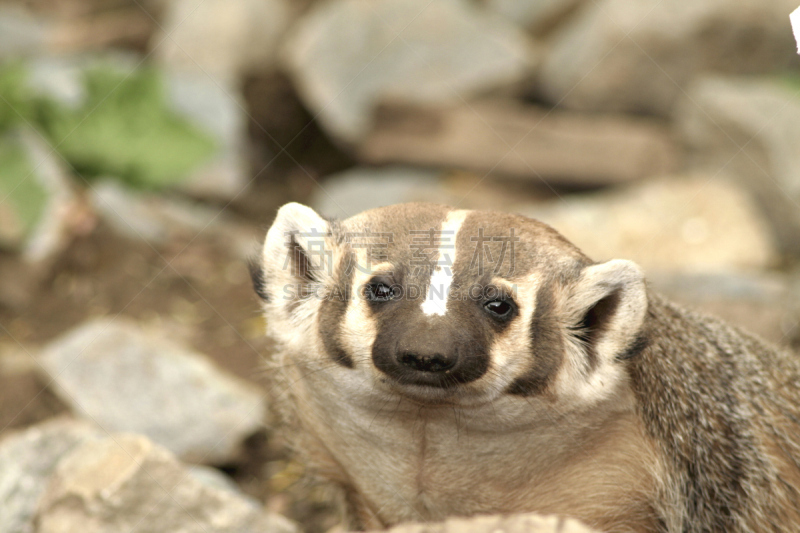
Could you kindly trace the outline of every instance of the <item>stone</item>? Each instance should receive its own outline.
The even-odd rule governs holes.
[[[687,84],[698,74],[707,71],[748,74],[781,71],[796,62],[791,35],[787,30],[786,15],[798,6],[796,0],[678,0],[667,2],[656,0],[602,0],[588,3],[571,22],[553,36],[550,49],[543,61],[540,74],[540,91],[552,103],[579,110],[642,112],[668,116]]]
[[[81,202],[66,172],[62,161],[47,142],[34,130],[27,128],[13,130],[0,137],[0,196],[3,200],[0,204],[0,247],[21,253],[26,261],[33,264],[46,263],[66,248],[75,232],[90,215]]]
[[[18,432],[8,433],[0,441],[0,499],[3,503],[0,507],[0,531],[7,533],[34,533],[32,519],[49,480],[59,461],[71,451],[86,442],[99,439],[105,435],[89,423],[68,419],[55,419]]]
[[[580,248],[594,260],[603,261],[615,258],[631,259],[643,267],[647,275],[665,271],[698,273],[759,271],[775,264],[778,256],[768,226],[754,202],[746,192],[734,184],[711,175],[698,175],[686,177],[666,177],[614,191],[565,196],[545,204],[516,209],[523,214],[540,220],[552,226]]]
[[[178,236],[193,238],[201,233],[211,236],[230,249],[233,254],[245,260],[253,253],[253,244],[259,236],[255,228],[236,222],[224,211],[178,197],[132,190],[115,180],[107,179],[91,185],[89,192],[90,203],[102,219],[106,221],[114,231],[131,239],[142,240],[154,247],[162,247]]]
[[[463,101],[477,93],[513,86],[531,73],[538,56],[525,34],[506,20],[465,0],[379,0],[368,2],[356,0],[334,0],[315,4],[290,31],[283,55],[283,60],[302,99],[326,130],[342,143],[351,144],[363,139],[369,133],[372,112],[379,102],[389,100],[437,105]]]
[[[679,303],[720,317],[732,324],[740,327],[778,345],[789,346],[800,338],[800,277],[778,273],[671,273],[665,272],[647,278],[654,289]]]
[[[404,167],[362,168],[349,170],[329,176],[323,180],[313,194],[309,202],[310,206],[322,214],[339,218],[345,218],[372,208],[398,203],[417,201],[424,201],[438,203],[455,203],[458,199],[444,187],[441,180],[442,172]]]
[[[467,518],[450,518],[443,522],[435,523],[412,523],[402,524],[388,530],[392,533],[592,533],[596,531],[573,519],[550,516],[543,516],[532,513],[503,516],[496,515]]]
[[[42,499],[36,519],[38,533],[66,533],[76,531],[87,533],[229,533],[299,533],[297,526],[285,517],[262,511],[259,507],[229,491],[216,489],[198,481],[165,449],[138,435],[119,434],[79,447],[61,461]]]
[[[177,70],[164,70],[159,72],[159,82],[163,87],[165,109],[196,128],[213,146],[206,159],[193,166],[171,186],[178,190],[197,197],[220,201],[230,201],[245,190],[249,182],[248,167],[245,156],[247,141],[247,118],[244,105],[234,85],[223,80],[216,80],[202,73]],[[68,109],[78,110],[85,105],[88,96],[84,81],[85,74],[92,70],[115,71],[128,79],[137,72],[142,59],[132,54],[115,52],[101,55],[83,54],[62,57],[44,56],[31,61],[28,68],[30,72],[29,83],[32,91],[51,98]]]
[[[268,68],[274,63],[278,46],[285,31],[293,19],[294,11],[287,0],[176,0],[166,3],[163,15],[162,31],[155,33],[151,40],[151,49],[157,60],[169,70],[188,71],[236,85],[241,76],[251,71]]]
[[[213,200],[231,201],[244,192],[251,181],[245,155],[248,135],[247,130],[248,122],[245,106],[237,90],[231,85],[212,80],[207,76],[188,72],[168,71],[165,73],[167,97],[172,109],[206,132],[213,136],[217,149],[212,159],[196,170],[179,185],[179,189],[192,195]]]
[[[582,4],[584,0],[487,0],[486,3],[489,8],[505,17],[510,21],[530,31],[535,35],[546,34],[556,24]]]
[[[52,29],[42,20],[35,17],[26,10],[16,6],[7,4],[0,6],[0,60],[43,53],[48,47],[48,39]]]
[[[202,355],[168,340],[166,331],[144,331],[131,321],[117,317],[95,319],[80,326],[51,342],[39,356],[39,361],[56,394],[79,416],[92,421],[109,432],[125,431],[143,434],[167,448],[187,462],[210,464],[224,464],[234,460],[244,439],[263,427],[266,411],[263,396],[256,387],[224,373]]]
[[[704,172],[730,176],[750,191],[758,201],[782,251],[789,256],[800,257],[800,99],[796,88],[776,81],[713,77],[700,78],[689,89],[687,97],[681,101],[676,111],[677,128],[691,153],[692,166]]]
[[[205,217],[203,212],[192,209],[192,205],[185,202],[171,202],[161,195],[152,195],[132,190],[112,179],[107,179],[92,185],[89,192],[92,205],[101,217],[116,232],[129,238],[140,239],[156,247],[166,245],[175,235],[188,231],[199,231],[212,220],[212,216]]]
[[[472,104],[444,109],[416,108],[405,106],[385,106],[378,115],[375,128],[360,147],[358,153],[363,161],[374,164],[398,163],[422,166],[465,169],[482,175],[491,174],[520,178],[560,186],[597,186],[619,184],[673,171],[677,166],[677,150],[664,127],[648,119],[619,116],[600,116],[553,110],[502,100],[483,100]]]
[[[152,33],[155,21],[141,4],[127,7],[118,5],[113,9],[100,9],[96,6],[79,7],[79,3],[58,2],[56,9],[40,4],[5,2],[0,7],[0,60],[36,57],[43,54],[62,54],[80,51],[129,46],[143,43]]]

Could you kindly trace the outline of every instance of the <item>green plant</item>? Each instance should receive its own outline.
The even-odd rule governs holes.
[[[13,209],[13,217],[5,223],[19,223],[20,235],[28,235],[32,231],[44,212],[47,200],[47,196],[44,188],[34,175],[34,169],[26,152],[19,142],[6,138],[0,138],[0,208],[7,209]],[[15,233],[15,228],[5,228],[6,232]]]
[[[191,171],[214,154],[216,147],[212,137],[169,108],[161,75],[153,68],[141,68],[127,74],[111,65],[99,66],[85,71],[83,80],[86,97],[80,106],[72,108],[31,90],[26,70],[20,62],[0,67],[0,134],[21,125],[31,125],[40,130],[63,157],[79,174],[89,179],[100,177],[116,177],[133,186],[150,189],[168,187],[185,179]]]

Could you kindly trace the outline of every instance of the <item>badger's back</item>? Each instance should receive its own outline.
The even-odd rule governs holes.
[[[645,346],[629,363],[632,385],[643,422],[668,462],[668,477],[662,481],[658,503],[668,531],[695,532],[800,531],[800,365],[795,354],[781,350],[718,319],[684,309],[652,294],[644,330]]]

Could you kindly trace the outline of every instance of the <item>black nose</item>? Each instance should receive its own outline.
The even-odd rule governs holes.
[[[443,372],[451,369],[457,364],[457,357],[450,357],[440,354],[421,354],[410,352],[401,352],[398,357],[398,361],[403,365],[418,371],[434,373]]]

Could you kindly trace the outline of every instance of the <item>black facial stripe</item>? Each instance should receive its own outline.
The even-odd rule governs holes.
[[[563,361],[564,344],[555,314],[555,304],[552,291],[552,283],[544,283],[537,291],[535,309],[530,328],[530,333],[532,350],[531,355],[531,365],[526,373],[512,382],[508,389],[509,394],[524,396],[529,396],[541,393],[549,384]]]
[[[351,295],[354,270],[354,259],[351,252],[343,254],[337,267],[338,281],[336,285],[332,287],[329,295],[320,302],[318,329],[327,352],[334,361],[347,368],[354,368],[354,363],[352,359],[342,346],[341,339],[341,327]]]
[[[642,331],[626,349],[615,358],[619,361],[621,361],[635,358],[650,345],[650,339],[646,331]]]
[[[615,291],[597,301],[586,313],[579,324],[575,326],[574,335],[583,341],[590,370],[595,370],[598,364],[598,359],[596,350],[596,346],[605,331],[607,330],[609,322],[613,317],[617,310],[620,300],[620,295],[619,291]]]
[[[268,302],[269,300],[269,295],[266,290],[266,282],[264,269],[259,256],[253,256],[248,259],[248,267],[254,291],[263,301]]]
[[[319,281],[316,274],[313,270],[309,258],[304,250],[297,240],[297,232],[293,232],[287,245],[290,260],[288,265],[289,271],[294,281],[293,285],[290,289],[291,297],[286,300],[286,306],[287,312],[291,314],[296,310],[303,300],[306,300],[312,296]]]
[[[292,260],[291,263],[292,274],[297,278],[303,282],[314,283],[319,281],[314,272],[309,259],[304,250],[297,240],[297,235],[293,232],[289,245]]]

